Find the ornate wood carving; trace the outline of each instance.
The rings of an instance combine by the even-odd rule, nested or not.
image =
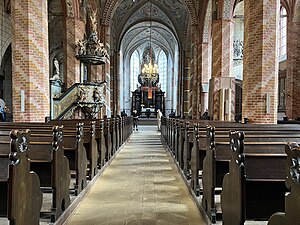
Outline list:
[[[286,146],[285,151],[287,155],[286,171],[287,175],[286,180],[286,185],[290,192],[286,195],[285,200],[285,212],[278,212],[272,215],[269,220],[268,225],[286,225],[297,224],[300,220],[300,216],[299,212],[300,206],[300,200],[299,202],[300,193],[300,146],[296,143],[290,143]]]
[[[231,217],[231,212],[245,212],[244,208],[243,201],[242,202],[244,192],[242,186],[245,181],[245,176],[244,170],[245,170],[243,162],[244,156],[243,157],[244,151],[244,132],[230,132],[230,147],[232,151],[232,158],[229,164],[229,173],[225,175],[223,181],[221,198],[222,212],[222,220],[224,225],[240,224],[244,224],[245,219],[245,215],[237,213],[236,217]]]

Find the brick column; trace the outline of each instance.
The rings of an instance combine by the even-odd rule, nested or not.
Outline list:
[[[300,116],[300,78],[299,74],[300,68],[300,54],[299,50],[300,46],[298,43],[298,39],[300,31],[300,23],[292,21],[288,22],[287,37],[288,37],[287,48],[288,55],[287,66],[286,89],[286,115],[288,118],[295,119]]]
[[[190,54],[190,81],[190,94],[191,92],[189,99],[190,111],[191,109],[190,116],[194,119],[198,118],[197,117],[198,107],[198,103],[199,83],[199,73],[198,69],[199,65],[201,62],[198,61],[198,56],[199,34],[198,30],[199,30],[198,26],[194,25],[192,26],[191,27],[191,31],[192,41],[191,48],[192,50]]]
[[[198,96],[198,101],[200,105],[201,102],[201,108],[198,109],[197,118],[200,118],[208,107],[208,87],[210,78],[211,70],[211,60],[209,52],[209,45],[206,41],[206,43],[202,43],[199,47],[199,53],[200,53],[198,58],[199,66],[199,72],[200,70],[199,77],[199,83],[197,84],[199,89]]]
[[[36,121],[43,122],[50,112],[49,93],[49,64],[48,41],[48,22],[47,1],[41,0],[13,0],[11,4],[12,8],[12,25],[13,29],[12,52],[12,58],[13,64],[12,69],[13,115],[14,121]]]
[[[184,68],[183,85],[183,89],[184,95],[183,93],[184,109],[184,116],[187,118],[189,116],[190,100],[189,102],[190,86],[190,52],[186,51],[185,54],[185,63]]]
[[[234,120],[234,101],[233,101],[235,93],[234,77],[232,77],[233,59],[233,21],[229,19],[217,19],[212,22],[212,66],[212,79],[210,80],[209,113],[213,118],[215,120]],[[227,97],[223,100],[221,99],[225,89],[229,89],[231,90],[226,92]],[[225,111],[228,116],[224,115]],[[227,99],[227,102],[225,104],[225,99]],[[230,112],[227,111],[229,108]],[[228,103],[229,99],[230,103]]]
[[[182,60],[182,51],[179,50],[178,53],[178,75],[177,84],[174,84],[178,86],[177,90],[177,102],[176,111],[178,115],[183,116],[183,105],[184,107],[183,100],[183,96],[182,89],[183,82],[182,67],[184,64],[184,60]],[[176,97],[176,96],[174,97],[175,99]]]
[[[244,0],[245,19],[244,58],[243,83],[243,91],[242,114],[243,118],[247,117],[250,123],[277,123],[277,110],[278,88],[278,55],[276,35],[279,21],[278,8],[279,0]]]
[[[65,70],[64,77],[66,88],[72,87],[71,86],[75,83],[80,82],[80,60],[76,59],[76,51],[77,41],[79,40],[83,40],[85,31],[85,25],[84,21],[81,20],[73,17],[67,17],[65,23],[66,31],[65,36],[64,51],[66,55],[65,56]]]
[[[213,46],[212,53],[213,60],[212,73],[213,77],[228,77],[232,76],[233,58],[233,31],[234,33],[233,26],[234,22],[232,20],[224,19],[213,20],[212,27],[212,48]]]

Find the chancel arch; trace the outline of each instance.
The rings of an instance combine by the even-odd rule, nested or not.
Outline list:
[[[131,76],[133,68],[130,66],[132,57],[136,57],[135,51],[139,54],[140,64],[140,72],[141,74],[143,63],[143,53],[147,52],[152,54],[159,71],[159,64],[163,65],[165,77],[162,81],[164,82],[163,88],[165,93],[164,95],[165,101],[164,106],[166,115],[176,110],[178,91],[178,77],[182,75],[179,66],[180,55],[178,51],[182,49],[183,43],[180,41],[184,34],[184,29],[180,29],[183,25],[184,19],[189,15],[184,11],[178,12],[180,3],[176,3],[176,7],[172,5],[171,10],[167,10],[165,5],[159,2],[143,1],[138,1],[134,3],[131,1],[123,1],[115,11],[112,21],[114,28],[113,32],[116,36],[120,35],[119,42],[113,42],[118,45],[110,47],[117,49],[120,53],[120,82],[122,89],[120,93],[120,110],[132,111],[132,102],[130,90],[136,88],[126,84],[130,79],[133,83],[132,78],[128,79],[127,76]],[[177,18],[173,18],[172,13],[178,13]],[[125,7],[129,11],[124,11]],[[163,86],[159,82],[159,87]],[[161,55],[163,51],[164,56]]]
[[[120,71],[120,76],[122,84],[121,101],[120,99],[121,111],[125,110],[127,112],[132,110],[132,105],[131,92],[135,90],[139,84],[138,81],[138,76],[142,71],[142,66],[147,62],[147,57],[151,57],[154,63],[158,65],[159,80],[158,85],[165,93],[165,108],[167,115],[176,109],[174,107],[176,104],[176,91],[174,94],[174,88],[177,84],[175,83],[177,74],[174,73],[174,68],[179,64],[175,60],[175,53],[174,49],[178,49],[176,38],[172,34],[172,32],[167,30],[167,28],[156,22],[153,22],[151,26],[151,43],[150,40],[150,31],[149,22],[144,22],[144,23],[136,25],[130,29],[128,31],[124,36],[122,41],[120,50],[121,52],[123,65]],[[130,80],[131,85],[125,84]],[[134,63],[135,67],[132,67]]]

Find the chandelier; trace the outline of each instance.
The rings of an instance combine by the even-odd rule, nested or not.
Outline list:
[[[150,62],[147,64],[145,63],[142,69],[142,73],[147,75],[147,77],[149,77],[155,74],[158,74],[158,66],[157,64],[153,64],[151,59]]]
[[[158,79],[158,66],[157,64],[153,62],[152,53],[152,33],[151,34],[152,20],[151,16],[152,10],[152,1],[150,4],[150,13],[149,11],[150,19],[150,23],[149,30],[150,28],[149,37],[149,44],[150,48],[149,49],[149,53],[148,62],[146,63],[144,63],[142,70],[142,76],[147,79]]]

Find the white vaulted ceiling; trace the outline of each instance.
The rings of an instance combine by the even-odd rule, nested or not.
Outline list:
[[[175,47],[184,42],[188,20],[188,11],[181,1],[177,0],[157,0],[153,1],[145,0],[137,0],[134,2],[131,0],[124,0],[117,8],[113,17],[112,24],[114,36],[116,38],[114,47],[118,49],[122,48],[124,54],[129,53],[138,48],[142,49],[149,43],[150,37],[150,23],[151,25],[151,41],[154,51],[161,49],[173,55]],[[151,13],[149,12],[151,7]]]

